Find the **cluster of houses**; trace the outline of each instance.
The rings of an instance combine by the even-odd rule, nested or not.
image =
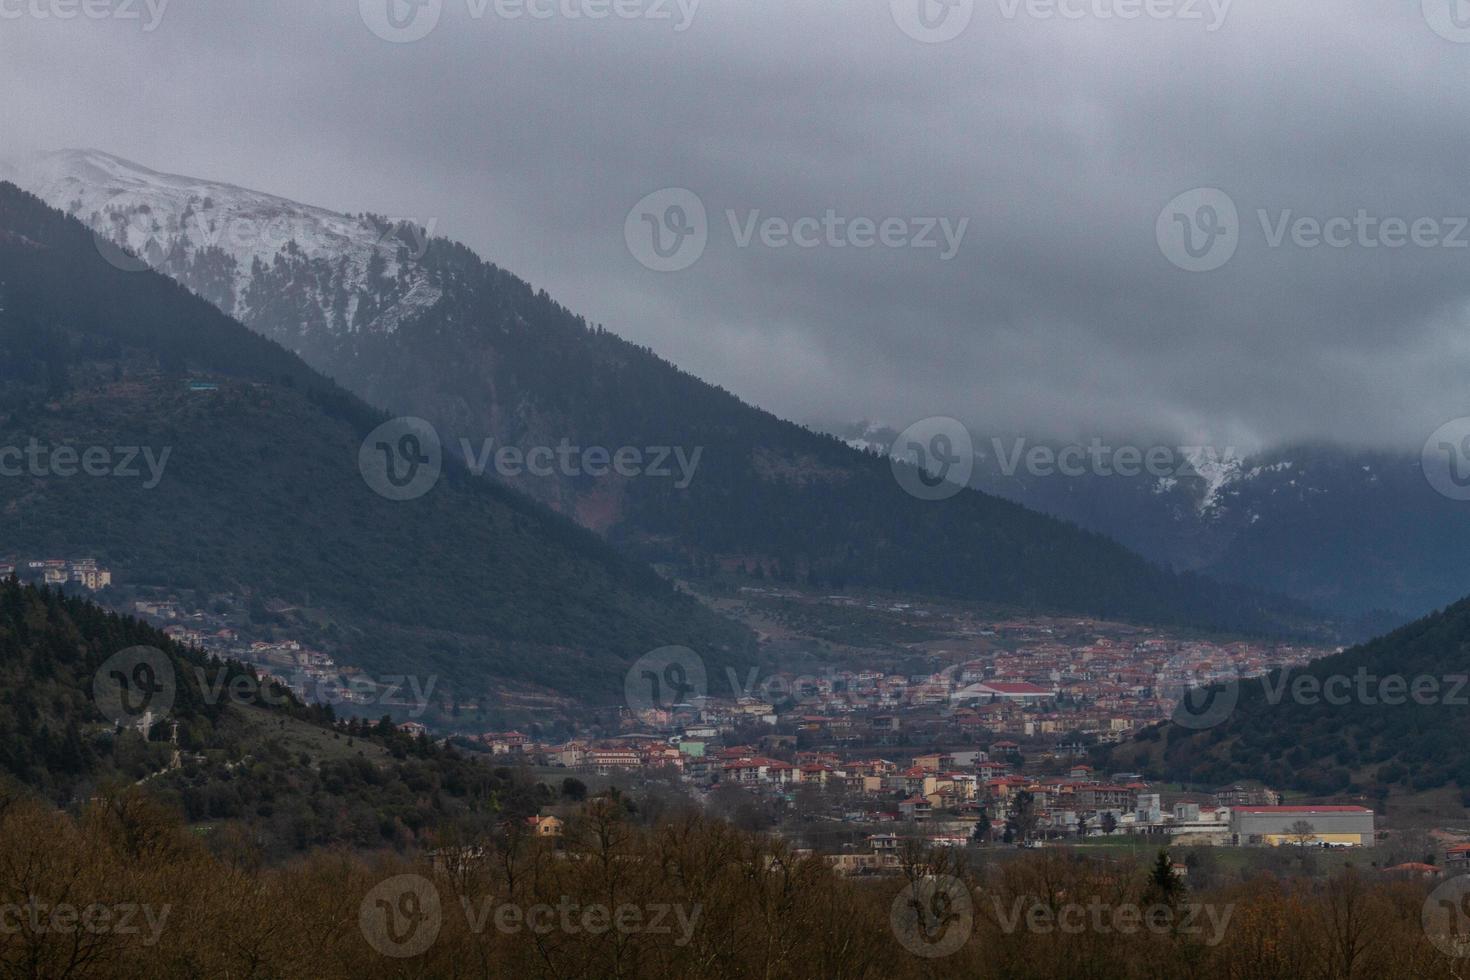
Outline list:
[[[1219,681],[1259,677],[1278,667],[1296,667],[1335,651],[1325,648],[1273,642],[1217,642],[1176,636],[1158,628],[1071,617],[1030,616],[995,620],[945,608],[923,609],[907,603],[886,604],[840,596],[821,597],[774,589],[744,588],[741,593],[791,603],[842,608],[861,607],[947,637],[922,644],[938,669],[928,674],[903,676],[871,670],[816,678],[775,675],[736,691],[716,692],[732,700],[744,696],[778,702],[786,693],[797,697],[815,715],[841,715],[863,709],[892,710],[961,701],[1048,705],[1047,717],[1032,719],[1039,733],[1070,730],[1077,719],[1103,730],[1148,723],[1169,716],[1181,691]]]
[[[201,649],[222,658],[229,658],[254,667],[263,682],[272,682],[292,691],[297,698],[308,703],[367,704],[378,702],[378,685],[357,671],[342,667],[329,655],[290,639],[267,641],[242,639],[238,630],[225,624],[220,617],[198,610],[188,610],[172,599],[140,599],[133,602],[131,611],[135,616],[157,627],[176,642]],[[416,707],[405,700],[401,707]]]
[[[629,712],[626,728],[685,735],[691,726],[716,726],[725,730],[751,722],[798,734],[804,743],[845,749],[971,743],[991,732],[1033,741],[1072,736],[1071,755],[1081,759],[1092,745],[1122,741],[1136,730],[1169,717],[1183,691],[1219,680],[1258,676],[1276,668],[1300,665],[1326,652],[1309,648],[1185,641],[1155,637],[1092,637],[1084,642],[1052,642],[1031,634],[1028,642],[1014,650],[1000,649],[923,674],[903,675],[874,670],[834,671],[815,676],[777,672],[725,697],[692,697],[687,702]]]
[[[1229,786],[1212,795],[1159,794],[1139,774],[1098,775],[1085,763],[1096,746],[1117,741],[1168,716],[1180,691],[1217,679],[1248,677],[1308,661],[1324,651],[1303,648],[1179,640],[1126,626],[1103,634],[1080,622],[1065,636],[1032,619],[975,628],[977,656],[962,658],[934,650],[939,669],[923,674],[897,674],[874,669],[832,672],[818,676],[775,673],[725,697],[697,696],[680,703],[625,711],[620,735],[540,745],[519,732],[487,733],[482,741],[495,754],[522,754],[535,763],[603,776],[673,776],[702,792],[732,784],[762,796],[811,805],[817,789],[825,816],[857,824],[921,826],[934,842],[1003,839],[1024,810],[1026,838],[1067,837],[1119,833],[1161,835],[1187,843],[1278,844],[1299,820],[1323,824],[1313,832],[1317,846],[1364,845],[1373,842],[1372,810],[1294,814],[1266,789]]]
[[[93,592],[99,591],[112,585],[113,578],[111,570],[102,566],[92,558],[26,560],[8,559],[0,560],[0,580],[16,576],[22,580],[50,586],[60,586],[75,585]]]
[[[702,792],[729,784],[763,796],[797,802],[802,792],[820,791],[821,805],[838,819],[857,824],[902,824],[920,828],[932,843],[1012,839],[1019,832],[1028,839],[1069,838],[1120,833],[1158,836],[1183,845],[1252,845],[1371,846],[1375,838],[1373,810],[1354,806],[1283,806],[1279,795],[1265,787],[1232,785],[1207,794],[1160,793],[1138,773],[1096,774],[1088,764],[1076,763],[1053,775],[1023,772],[1017,764],[1022,744],[999,738],[983,749],[920,752],[898,761],[882,757],[843,758],[837,751],[797,749],[795,737],[767,736],[759,745],[720,745],[718,729],[710,727],[670,738],[647,735],[543,745],[518,732],[486,733],[481,739],[493,754],[524,756],[530,762],[606,777],[662,775],[679,778]]]

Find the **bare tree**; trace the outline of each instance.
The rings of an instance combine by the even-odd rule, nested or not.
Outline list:
[[[1297,820],[1288,829],[1288,837],[1303,851],[1316,840],[1317,835],[1313,824],[1305,820]]]

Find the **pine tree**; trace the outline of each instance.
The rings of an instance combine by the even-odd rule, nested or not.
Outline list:
[[[1160,850],[1149,876],[1149,892],[1156,900],[1169,905],[1175,904],[1182,894],[1184,887],[1173,867],[1173,863],[1166,850]]]
[[[982,806],[979,810],[977,819],[971,838],[972,843],[982,844],[989,842],[991,835],[991,823],[988,808]]]

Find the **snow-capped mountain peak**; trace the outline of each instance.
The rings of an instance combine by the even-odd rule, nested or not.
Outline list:
[[[176,278],[248,325],[257,326],[276,291],[254,288],[263,277],[292,277],[302,306],[291,318],[300,322],[299,335],[276,338],[296,348],[308,332],[393,331],[403,319],[436,303],[442,294],[419,263],[428,245],[428,231],[369,216],[350,216],[226,183],[164,173],[98,150],[70,148],[21,161],[15,168],[17,184],[82,221],[108,241],[123,246],[150,266]]]

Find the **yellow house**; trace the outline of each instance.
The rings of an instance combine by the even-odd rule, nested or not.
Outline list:
[[[554,816],[527,817],[527,824],[537,837],[560,837],[563,833],[563,821]]]

